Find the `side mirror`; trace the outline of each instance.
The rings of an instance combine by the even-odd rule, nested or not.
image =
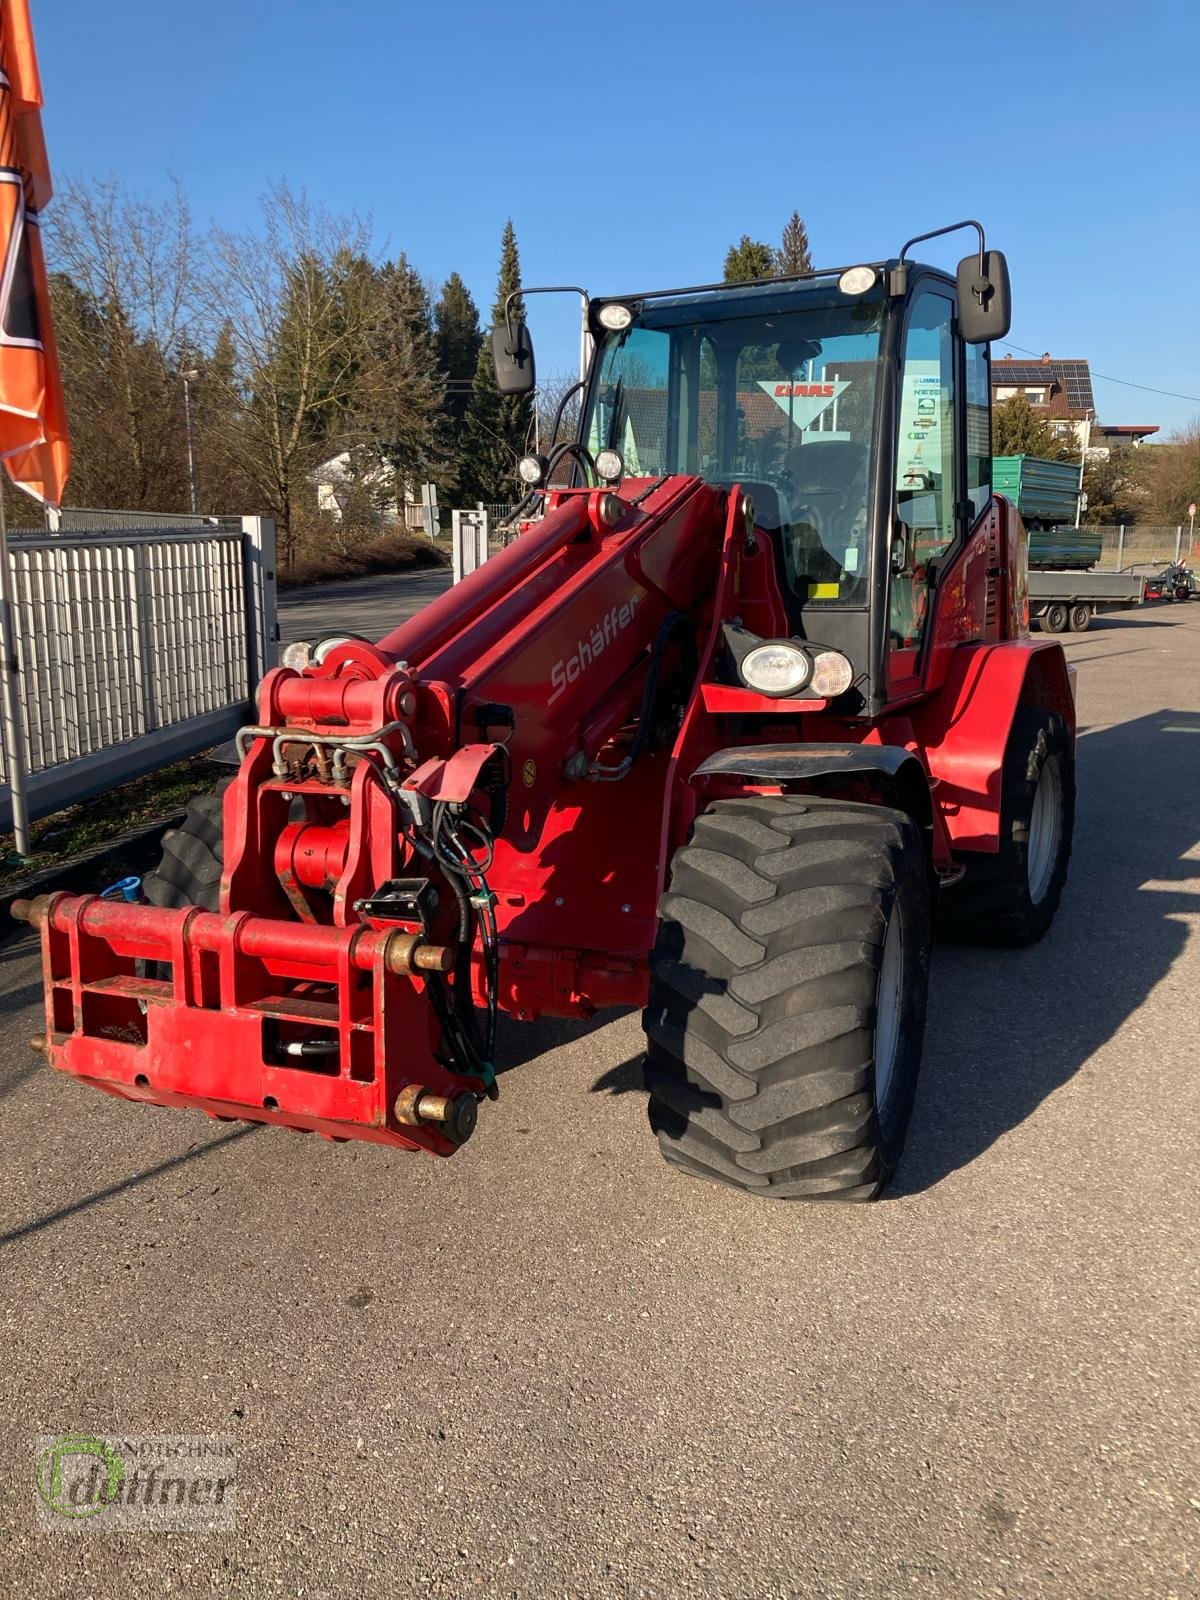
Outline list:
[[[957,269],[958,310],[959,322],[964,340],[970,344],[980,344],[1003,338],[1011,327],[1011,292],[1006,259],[1002,252],[988,250],[982,254],[982,273],[980,269],[980,254],[976,252],[963,259]]]
[[[510,326],[502,319],[492,329],[492,353],[498,389],[502,395],[523,395],[531,393],[535,386],[535,368],[533,347],[528,328],[523,319],[515,322]]]

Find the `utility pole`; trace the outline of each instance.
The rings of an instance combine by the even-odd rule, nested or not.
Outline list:
[[[187,449],[187,457],[191,514],[198,515],[198,499],[191,404],[189,382],[197,380],[200,375],[199,370],[193,368],[181,372],[184,400]]]
[[[1079,529],[1080,525],[1083,497],[1083,489],[1092,420],[1092,412],[1088,411],[1085,416],[1084,423],[1084,437],[1081,455],[1079,491],[1077,499],[1077,508],[1075,522],[1075,527]]]

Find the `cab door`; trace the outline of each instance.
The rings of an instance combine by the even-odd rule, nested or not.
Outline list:
[[[964,508],[960,484],[959,347],[954,301],[948,285],[918,285],[908,306],[900,366],[889,572],[887,681],[889,702],[919,690],[934,585],[938,569],[963,532]]]

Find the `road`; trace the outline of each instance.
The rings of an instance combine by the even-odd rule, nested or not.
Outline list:
[[[281,639],[285,644],[298,639],[318,640],[337,632],[353,633],[377,640],[450,586],[450,572],[447,567],[410,574],[376,575],[351,581],[286,591],[279,595],[279,616]]]
[[[40,1024],[38,963],[27,939],[0,948],[4,1341],[0,1397],[6,1448],[0,1586],[6,1594],[296,1596],[736,1597],[741,1600],[1004,1596],[1104,1600],[1198,1594],[1196,1047],[1200,965],[1200,604],[1109,621],[1066,645],[1079,670],[1080,813],[1071,883],[1052,935],[1029,952],[937,951],[927,1054],[908,1154],[892,1195],[871,1209],[772,1206],[674,1177],[645,1128],[637,1016],[504,1030],[502,1092],[471,1144],[450,1162],[207,1122],[197,1114],[124,1106],[49,1074],[24,1043]],[[238,1445],[239,1524],[235,1535],[40,1534],[33,1513],[33,1436],[64,1431],[234,1434]]]

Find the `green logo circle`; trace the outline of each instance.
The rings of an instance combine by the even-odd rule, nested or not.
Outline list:
[[[40,1457],[37,1470],[37,1489],[44,1503],[59,1514],[76,1519],[94,1516],[115,1500],[125,1477],[124,1463],[115,1450],[103,1440],[91,1435],[75,1435],[62,1437]],[[92,1457],[96,1461],[88,1481],[72,1478],[64,1489],[63,1463],[76,1456]],[[83,1481],[84,1498],[76,1498],[71,1491]]]

